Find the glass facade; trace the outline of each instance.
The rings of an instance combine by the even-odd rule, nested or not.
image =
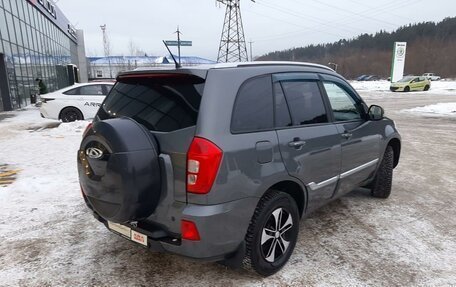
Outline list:
[[[0,0],[0,55],[3,54],[10,98],[12,109],[20,108],[30,103],[30,95],[36,94],[38,90],[36,78],[42,79],[50,92],[69,85],[67,64],[77,64],[77,40],[68,35],[68,31],[62,30],[52,18],[52,14],[46,15],[41,7],[36,7],[42,3],[51,3],[44,1],[32,1],[34,4],[26,0]],[[54,8],[48,5],[48,9]],[[0,101],[0,111],[2,106]]]

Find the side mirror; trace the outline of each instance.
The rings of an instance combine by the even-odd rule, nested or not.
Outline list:
[[[384,117],[384,109],[381,107],[377,105],[371,105],[368,110],[369,119],[375,121],[382,120]]]

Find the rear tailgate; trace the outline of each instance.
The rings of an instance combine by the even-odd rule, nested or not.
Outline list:
[[[174,70],[172,71],[134,72],[120,75],[117,82],[103,103],[97,115],[97,120],[119,117],[129,117],[143,125],[154,134],[158,142],[160,153],[169,156],[172,165],[173,187],[168,188],[174,190],[174,201],[187,202],[186,193],[186,154],[194,136],[196,123],[205,82],[205,74],[198,70],[197,76],[189,70]]]

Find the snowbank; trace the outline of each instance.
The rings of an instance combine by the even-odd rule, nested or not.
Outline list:
[[[382,80],[384,81],[350,81],[350,84],[358,91],[372,91],[383,92],[388,91],[389,93],[389,88],[391,83],[388,81]],[[431,82],[431,90],[425,93],[438,93],[444,95],[448,95],[448,94],[456,96],[456,81],[451,80],[445,81],[435,81]]]
[[[428,114],[444,116],[455,116],[456,118],[456,102],[454,103],[441,103],[420,107],[410,109],[402,110],[402,112],[407,112],[423,114]]]

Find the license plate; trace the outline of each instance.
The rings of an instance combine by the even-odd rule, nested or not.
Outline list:
[[[147,246],[147,236],[143,234],[133,230],[131,232],[131,240],[140,244]]]
[[[145,246],[148,246],[147,241],[148,240],[147,235],[141,233],[133,230],[130,228],[126,226],[108,221],[108,228],[112,230],[133,241]]]
[[[128,238],[131,238],[131,230],[129,227],[115,223],[108,221],[108,227],[112,230]]]

